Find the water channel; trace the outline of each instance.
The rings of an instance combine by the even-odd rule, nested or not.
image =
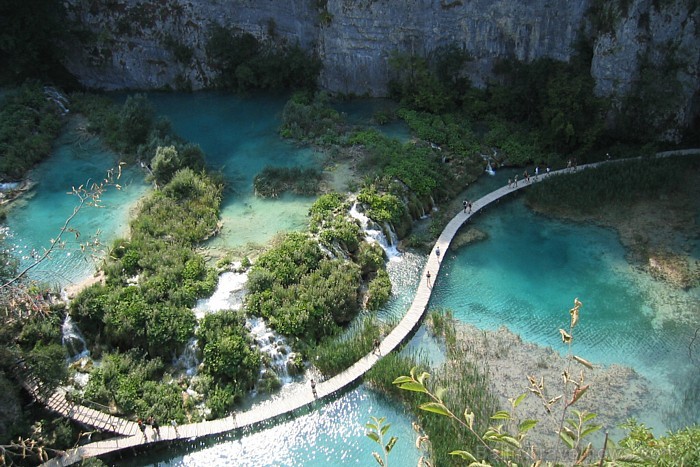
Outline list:
[[[660,434],[675,423],[669,416],[679,389],[692,370],[687,357],[691,331],[666,319],[680,303],[699,303],[700,290],[688,290],[682,296],[647,278],[627,263],[624,251],[614,232],[590,225],[566,223],[531,213],[518,198],[502,202],[475,218],[470,224],[487,233],[487,240],[447,252],[430,307],[451,308],[459,320],[490,330],[505,325],[526,340],[554,348],[574,296],[585,302],[585,322],[576,352],[597,363],[630,365],[653,382],[656,388],[668,395],[668,407],[652,407],[641,417]],[[230,248],[252,242],[263,244],[280,231],[303,228],[312,198],[288,196],[273,200],[261,200],[252,195],[252,177],[266,165],[319,165],[324,156],[281,140],[276,133],[285,96],[232,97],[214,93],[193,94],[153,94],[149,96],[159,114],[169,117],[177,134],[203,147],[212,166],[220,168],[232,185],[222,204],[223,233],[209,247]],[[413,418],[400,406],[362,385],[311,412],[288,421],[247,434],[194,442],[176,451],[159,452],[125,461],[129,465],[219,465],[225,462],[240,465],[370,465],[375,444],[366,437],[364,425],[371,417],[387,417],[392,424],[390,434],[400,437],[391,459],[392,465],[414,465],[421,454],[414,446]],[[34,191],[9,213],[7,222],[14,251],[30,262],[33,252],[45,247],[76,204],[66,192],[90,178],[99,179],[115,160],[94,141],[69,128],[59,142],[52,157],[32,174],[38,184]],[[147,189],[140,170],[126,170],[121,191],[111,190],[103,197],[104,208],[81,211],[73,226],[85,236],[101,228],[103,245],[126,232],[130,208]],[[395,293],[391,303],[380,312],[383,317],[403,314],[410,303],[425,257],[406,251],[388,263]],[[92,273],[94,264],[78,254],[78,241],[71,241],[34,273],[34,277],[66,286]],[[505,183],[508,173],[498,171],[494,177],[485,176],[470,188],[467,195],[473,199]],[[440,349],[422,328],[408,345],[408,351],[422,350],[439,362]],[[367,112],[370,102],[347,111]],[[406,138],[405,129],[391,128],[395,134]]]

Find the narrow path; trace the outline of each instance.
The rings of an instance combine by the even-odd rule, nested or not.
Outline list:
[[[91,443],[69,450],[63,456],[52,459],[42,465],[52,467],[70,465],[88,457],[100,456],[143,445],[182,439],[193,440],[200,437],[215,435],[246,427],[253,427],[265,421],[278,419],[297,410],[314,404],[317,400],[333,396],[357,381],[384,356],[397,349],[420,324],[427,309],[433,285],[439,274],[442,260],[459,228],[472,216],[488,205],[514,192],[555,175],[572,173],[575,169],[562,169],[536,178],[531,177],[529,183],[520,179],[517,186],[504,186],[473,202],[471,212],[460,211],[445,227],[436,242],[425,266],[411,306],[399,323],[380,343],[379,355],[372,353],[366,355],[342,373],[316,385],[317,397],[313,395],[310,388],[305,388],[282,399],[278,399],[226,418],[177,426],[163,425],[158,436],[148,427],[145,434],[139,433],[135,423],[126,420],[110,417],[111,430],[124,435],[107,440]],[[48,408],[87,425],[99,427],[105,423],[101,417],[109,417],[105,414],[82,406],[72,405],[70,411],[64,407],[65,395],[54,395],[44,402]],[[595,167],[606,162],[581,165],[577,170]],[[685,154],[669,154],[659,153],[660,157]],[[432,280],[426,279],[429,271]]]

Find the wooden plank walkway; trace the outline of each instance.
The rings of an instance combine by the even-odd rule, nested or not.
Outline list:
[[[420,324],[427,309],[434,281],[438,278],[441,262],[460,227],[471,217],[490,204],[512,193],[555,175],[566,174],[607,163],[621,161],[616,159],[580,166],[576,169],[564,169],[530,178],[530,183],[520,179],[517,186],[504,186],[473,202],[471,212],[460,211],[447,225],[438,238],[425,265],[414,299],[408,311],[398,324],[380,343],[379,354],[369,353],[339,375],[316,384],[317,398],[313,395],[310,388],[303,388],[283,399],[278,399],[226,418],[177,426],[163,425],[158,436],[148,427],[145,435],[140,433],[135,423],[83,407],[70,404],[66,406],[65,394],[55,394],[46,400],[47,407],[65,416],[89,425],[124,435],[107,440],[87,444],[67,451],[63,456],[52,459],[42,465],[49,467],[66,466],[79,462],[84,458],[100,456],[149,444],[184,439],[190,440],[220,434],[247,427],[254,427],[266,421],[274,421],[299,409],[313,405],[318,400],[334,396],[356,382],[384,356],[397,349]],[[426,279],[428,270],[431,275],[431,283]],[[668,154],[658,155],[664,157]]]

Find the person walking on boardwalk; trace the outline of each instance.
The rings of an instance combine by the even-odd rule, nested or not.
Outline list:
[[[160,427],[157,421],[154,417],[151,417],[151,424],[152,428],[157,436],[160,437]]]
[[[518,184],[518,177],[517,173],[514,177],[514,187],[517,188]]]
[[[170,423],[174,430],[177,438],[178,437],[179,437],[178,425],[176,420],[175,419],[171,419]]]
[[[430,271],[427,271],[426,275],[427,285],[429,287],[431,287],[431,276]]]
[[[470,200],[468,203],[468,213],[470,213],[471,215],[472,209],[472,203]]]
[[[373,352],[374,354],[381,355],[380,347],[381,341],[377,338],[375,338],[373,342]]]
[[[465,200],[463,202],[464,213],[466,213],[467,212],[468,202],[469,201]]]
[[[139,418],[137,423],[140,430],[141,431],[144,438],[144,439],[148,438],[146,436],[145,429],[146,431],[146,426],[142,419]]]
[[[314,379],[311,379],[310,382],[311,387],[314,398],[316,398],[318,397],[316,389],[316,383]]]
[[[436,250],[435,253],[437,257],[438,261],[440,261],[440,250],[439,245],[437,248],[436,246]]]

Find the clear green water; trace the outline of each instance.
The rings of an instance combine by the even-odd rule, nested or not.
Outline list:
[[[518,199],[497,203],[470,221],[489,234],[489,239],[446,255],[430,306],[452,308],[460,319],[491,330],[505,324],[525,339],[557,348],[559,341],[557,329],[568,323],[568,311],[575,296],[585,302],[575,347],[576,353],[599,363],[626,363],[654,381],[658,388],[672,395],[688,376],[687,355],[690,330],[662,322],[657,316],[671,310],[676,299],[657,284],[646,281],[625,262],[623,250],[613,232],[587,225],[572,225],[531,214]],[[267,201],[256,200],[252,193],[252,177],[266,165],[316,165],[322,161],[318,155],[279,140],[276,131],[285,97],[235,97],[212,93],[198,94],[155,94],[150,96],[157,110],[171,119],[176,132],[202,146],[213,166],[220,167],[228,179],[235,182],[223,203],[224,234],[216,241],[222,246],[242,245],[251,240],[262,244],[278,231],[304,227],[311,199],[292,197]],[[194,443],[179,450],[133,459],[130,465],[321,465],[372,464],[373,443],[364,436],[364,425],[371,416],[386,416],[392,423],[391,433],[401,438],[392,456],[392,465],[414,465],[420,454],[413,446],[412,418],[362,385],[316,411],[287,422],[243,436]],[[74,136],[66,135],[50,160],[38,169],[35,178],[42,181],[33,195],[12,211],[7,221],[14,234],[13,243],[21,254],[46,244],[76,204],[65,192],[92,177],[99,177],[113,164],[111,155],[92,142],[78,144]],[[125,173],[126,191],[108,193],[104,209],[85,211],[76,222],[83,235],[101,228],[108,238],[127,228],[128,209],[145,189],[140,171]],[[411,253],[389,264],[396,295],[381,314],[385,318],[402,315],[410,304],[425,258]],[[73,253],[77,245],[58,253],[36,275],[45,274],[54,280],[71,280],[90,274],[93,265]],[[483,176],[466,194],[472,200],[503,184],[514,171],[498,170],[495,177]],[[435,361],[440,361],[440,350],[421,329],[406,350],[424,352]],[[661,431],[666,426],[659,407],[651,407],[649,417]],[[686,292],[698,298],[698,290]]]

